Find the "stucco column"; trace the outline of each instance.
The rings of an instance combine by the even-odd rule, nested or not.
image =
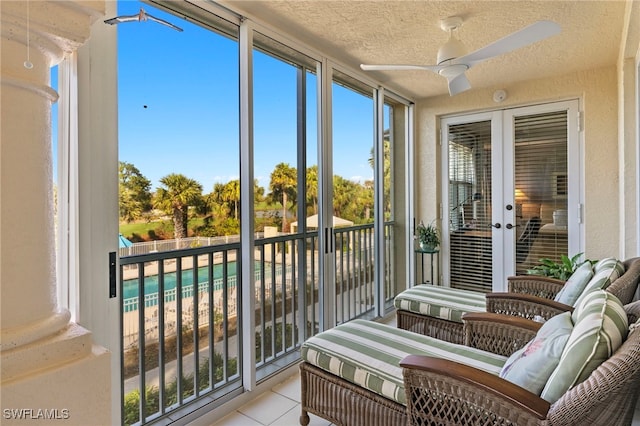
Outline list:
[[[51,108],[58,95],[50,86],[50,68],[62,60],[65,53],[74,51],[89,39],[91,23],[104,15],[104,1],[1,1],[0,8],[0,260],[0,423],[28,424],[45,420],[66,420],[65,424],[107,424],[111,422],[110,401],[110,358],[107,350],[93,344],[91,332],[71,322],[69,312],[57,306],[57,294],[52,179]]]
[[[73,51],[88,39],[90,22],[100,16],[101,2],[64,3],[51,1],[21,1],[0,2],[1,18],[1,57],[0,222],[1,267],[0,271],[1,317],[0,351],[18,347],[59,331],[69,323],[69,312],[57,308],[56,296],[55,251],[52,189],[51,106],[57,99],[57,94],[50,86],[50,67],[60,62],[65,52]]]

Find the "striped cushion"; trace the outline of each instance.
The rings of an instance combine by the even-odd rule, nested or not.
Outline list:
[[[541,397],[552,403],[558,400],[565,392],[586,379],[600,364],[610,357],[621,345],[628,333],[628,319],[621,302],[613,295],[603,290],[599,290],[590,293],[577,308],[578,315],[574,317],[574,327],[561,356],[559,364],[551,375],[542,392]]]
[[[606,268],[615,267],[618,272],[619,277],[624,274],[625,270],[624,264],[615,258],[610,257],[608,258],[604,258],[595,263],[593,267],[594,273],[598,273],[601,269]]]
[[[585,287],[582,293],[573,306],[577,308],[581,305],[581,303],[587,295],[594,291],[605,289],[615,280],[620,276],[621,272],[624,273],[624,265],[618,261],[605,263],[596,270],[594,267],[594,275]],[[574,324],[577,312],[574,311]]]
[[[302,359],[359,386],[402,404],[406,404],[402,372],[399,362],[409,354],[419,354],[449,359],[487,371],[493,374],[498,375],[507,358],[480,350],[439,340],[375,322],[362,320],[353,320],[310,338],[302,346],[301,353]]]
[[[394,303],[395,307],[402,310],[456,322],[462,322],[462,316],[468,312],[486,312],[486,299],[484,293],[465,290],[454,289],[426,284],[422,284],[408,289],[402,292],[395,298]]]

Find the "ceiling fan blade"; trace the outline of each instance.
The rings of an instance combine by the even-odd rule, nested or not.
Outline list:
[[[449,93],[451,97],[457,94],[470,89],[471,85],[468,79],[464,73],[462,73],[448,80]]]
[[[463,63],[468,65],[469,67],[477,63],[491,58],[526,46],[560,33],[561,27],[553,21],[539,21],[531,25],[504,37],[484,47],[454,60],[455,63]]]
[[[427,70],[432,71],[437,73],[443,67],[435,65],[434,66],[424,65],[373,65],[361,64],[360,66],[362,70],[369,71],[377,70],[381,71],[400,70]]]

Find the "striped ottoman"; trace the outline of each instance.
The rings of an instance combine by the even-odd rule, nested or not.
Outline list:
[[[486,299],[484,293],[455,289],[426,284],[413,287],[402,292],[395,298],[394,303],[397,313],[397,326],[402,329],[409,330],[414,332],[450,342],[462,344],[464,339],[462,317],[466,312],[486,312]]]
[[[301,355],[304,361],[353,384],[406,406],[402,370],[398,363],[409,354],[417,354],[450,359],[498,375],[507,357],[465,346],[439,340],[371,321],[361,320],[353,320],[310,338],[302,344]]]

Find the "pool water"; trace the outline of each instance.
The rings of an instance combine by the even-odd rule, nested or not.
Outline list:
[[[137,277],[133,279],[125,280],[123,284],[123,300],[138,298],[138,291],[139,281]],[[151,275],[144,278],[144,294],[147,295],[158,293],[158,275]],[[223,279],[223,264],[214,264],[213,271],[214,290],[222,290],[224,284]],[[182,286],[183,290],[192,289],[194,282],[194,276],[193,269],[184,269],[181,274],[182,278]],[[177,272],[169,272],[164,274],[164,288],[165,292],[176,288],[177,282]],[[234,287],[236,283],[237,267],[237,262],[227,262],[227,280],[230,287]],[[209,277],[208,266],[198,267],[197,274],[198,284],[207,284]],[[270,274],[270,265],[265,263],[265,274]],[[255,270],[259,272],[260,262],[256,260]]]

